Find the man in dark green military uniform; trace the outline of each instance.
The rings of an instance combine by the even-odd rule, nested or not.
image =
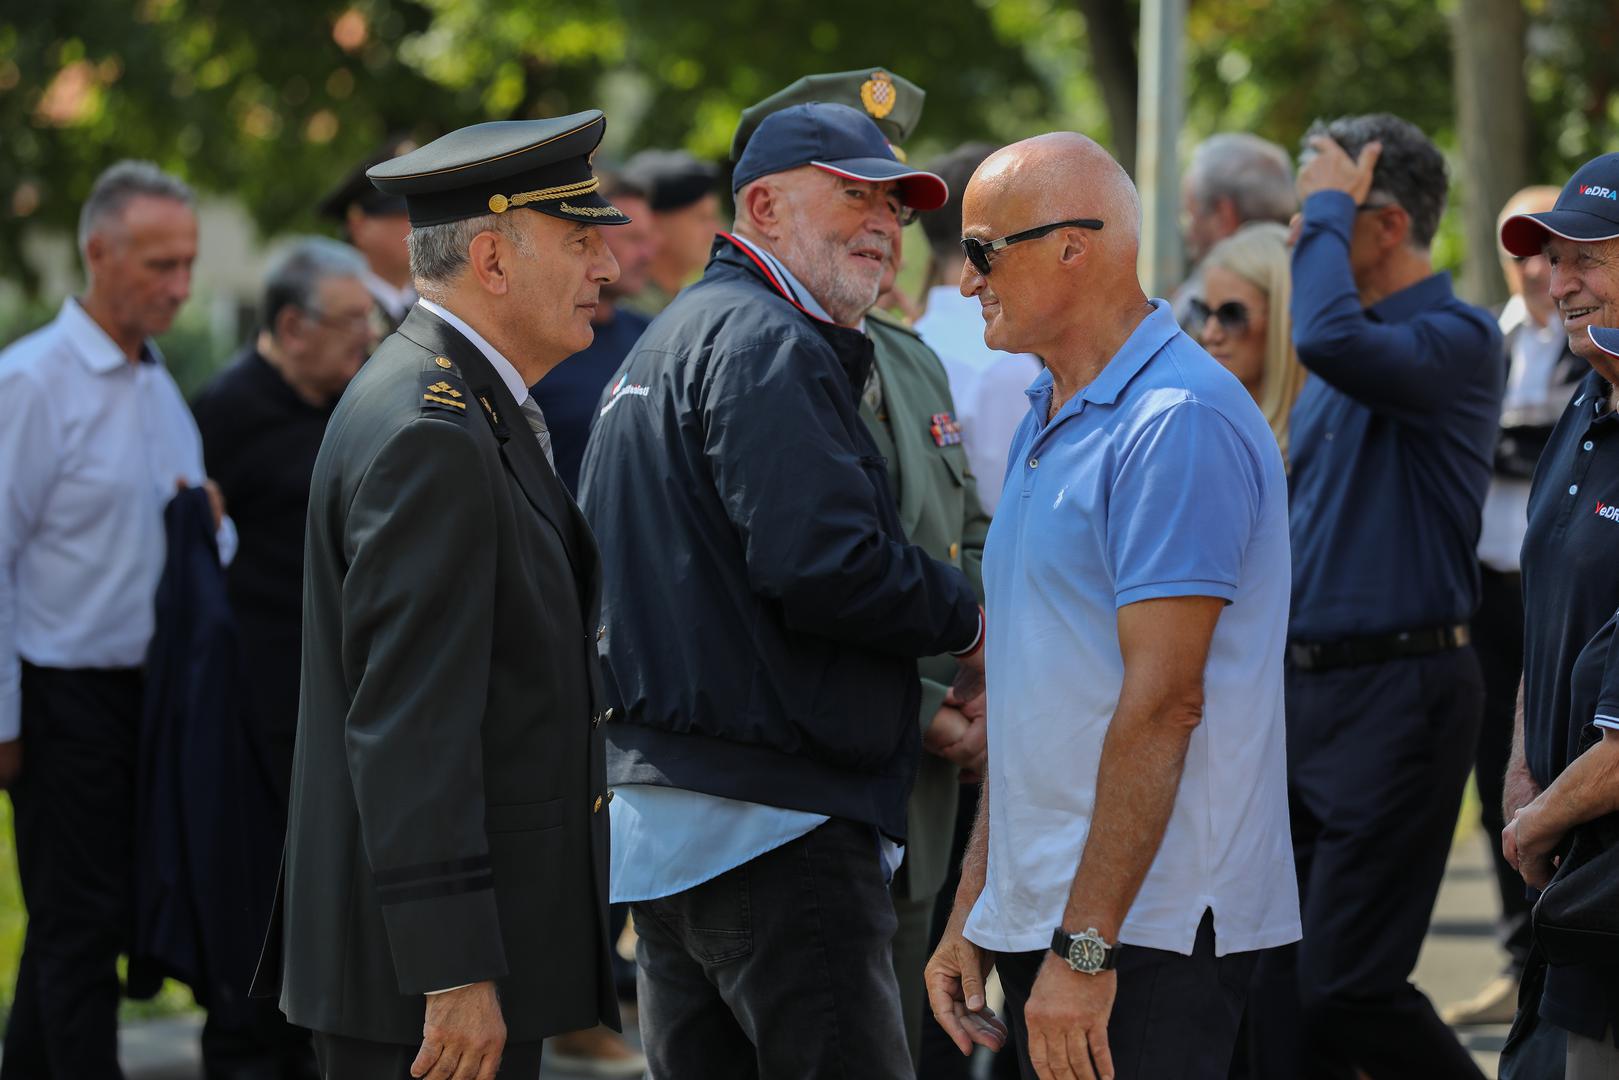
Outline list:
[[[980,564],[990,517],[983,511],[956,424],[945,369],[936,354],[907,326],[874,307],[864,325],[874,344],[875,364],[863,396],[861,415],[888,464],[890,480],[907,538],[934,558],[962,568],[982,600]],[[943,654],[918,663],[923,693],[919,719],[925,745],[909,804],[905,856],[890,889],[899,923],[892,950],[913,1062],[917,1061],[926,1001],[922,972],[932,951],[931,924],[935,900],[948,872],[962,766],[978,771],[986,749],[981,705],[961,705],[947,695],[957,667],[955,659]],[[816,101],[844,104],[865,111],[895,146],[910,136],[920,118],[925,92],[908,81],[881,68],[808,76],[745,110],[731,149],[736,161],[763,117],[790,106]],[[885,270],[881,292],[890,290],[901,258],[897,242]]]
[[[618,274],[598,227],[629,220],[597,194],[588,159],[604,133],[604,116],[595,110],[553,120],[498,122],[467,127],[369,171],[374,184],[408,202],[413,280],[422,298],[351,383],[330,421],[314,470],[307,530],[301,702],[282,890],[256,989],[276,990],[289,1020],[313,1030],[323,1074],[330,1078],[536,1078],[544,1036],[618,1021],[606,939],[608,833],[597,656],[598,554],[588,527],[552,468],[544,419],[525,388],[589,342],[599,289]]]

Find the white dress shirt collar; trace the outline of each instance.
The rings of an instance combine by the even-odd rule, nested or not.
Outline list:
[[[519,405],[530,396],[530,392],[522,377],[508,360],[474,329],[462,319],[441,305],[421,297],[415,302],[427,311],[443,320],[479,349],[495,370]]]
[[[416,294],[412,286],[395,286],[366,267],[361,273],[361,281],[375,300],[394,318],[401,318],[417,298]]]
[[[64,301],[58,317],[67,343],[75,354],[90,372],[100,375],[119,370],[131,362],[128,357],[110,336],[88,313],[76,298],[70,297]],[[143,359],[149,358],[154,362],[160,362],[160,353],[149,340],[142,344]]]

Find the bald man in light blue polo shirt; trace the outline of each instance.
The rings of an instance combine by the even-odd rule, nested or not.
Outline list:
[[[1279,453],[1263,417],[1242,385],[1179,329],[1167,301],[1146,299],[1135,275],[1141,209],[1129,177],[1101,147],[1080,135],[1059,133],[1007,147],[982,164],[965,193],[962,292],[980,299],[990,348],[1038,354],[1048,366],[1028,390],[1030,409],[1017,433],[985,553],[989,735],[988,793],[968,853],[950,927],[926,974],[935,1013],[963,1050],[988,1039],[981,980],[998,964],[1025,1077],[1225,1078],[1257,955],[1301,936],[1286,797],[1282,666],[1290,591],[1286,481]]]

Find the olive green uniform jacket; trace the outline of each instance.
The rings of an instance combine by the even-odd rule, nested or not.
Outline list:
[[[307,525],[301,696],[282,887],[255,990],[276,992],[290,1021],[321,1032],[400,1045],[420,1042],[426,992],[496,979],[510,1044],[618,1020],[608,961],[606,909],[609,835],[596,653],[599,571],[594,539],[494,369],[479,350],[439,318],[416,306],[353,380],[331,419],[314,471]]]
[[[877,416],[865,401],[860,412],[885,458],[906,537],[933,557],[962,569],[982,602],[981,561],[989,520],[980,505],[976,484],[961,443],[939,446],[931,430],[935,414],[955,414],[946,373],[936,354],[911,330],[878,314],[867,316],[867,326],[875,344],[875,365],[882,387],[883,413]],[[905,857],[893,891],[902,899],[921,899],[939,891],[947,874],[958,799],[959,773],[955,764],[923,751],[908,808],[908,832]],[[922,690],[919,724],[924,735],[955,674],[957,662],[946,654],[919,661]]]

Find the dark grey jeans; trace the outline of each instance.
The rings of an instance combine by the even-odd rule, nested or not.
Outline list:
[[[1260,952],[1245,952],[1216,957],[1212,917],[1206,912],[1200,925],[1191,956],[1150,948],[1126,946],[1119,956],[1117,994],[1108,1026],[1108,1041],[1118,1080],[1226,1080],[1230,1066],[1249,985]],[[997,968],[1006,997],[1007,1019],[1012,1029],[1023,1080],[1036,1080],[1030,1059],[1023,1010],[1048,950],[998,955]]]
[[[785,1080],[842,1077],[870,1080],[909,1080],[913,1075],[890,952],[896,924],[874,829],[835,818],[806,835],[711,880],[672,896],[631,905],[637,933],[638,998],[649,1080]]]

